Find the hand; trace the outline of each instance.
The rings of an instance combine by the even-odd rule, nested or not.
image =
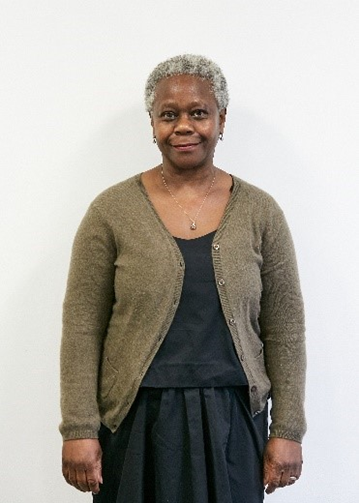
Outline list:
[[[67,482],[79,490],[85,492],[90,491],[96,494],[101,490],[99,485],[103,483],[102,476],[102,465],[101,467],[102,451],[98,439],[75,439],[64,441],[62,453],[62,473]]]
[[[266,446],[264,453],[264,485],[266,488],[266,493],[269,494],[273,493],[278,487],[284,487],[293,484],[300,477],[302,469],[302,448],[300,443],[291,440],[280,438],[270,438]]]

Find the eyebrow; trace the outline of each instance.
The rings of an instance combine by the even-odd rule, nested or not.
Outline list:
[[[209,106],[207,103],[198,101],[194,101],[189,104],[189,108],[209,108]],[[160,108],[167,108],[165,107],[172,108],[178,108],[178,105],[176,101],[174,101],[168,100],[170,101],[166,101],[160,104]]]

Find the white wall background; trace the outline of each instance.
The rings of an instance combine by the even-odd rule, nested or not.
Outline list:
[[[142,102],[144,82],[154,65],[167,57],[184,52],[204,53],[219,63],[228,78],[231,96],[225,140],[218,148],[216,164],[272,193],[284,209],[295,239],[307,311],[309,365],[307,400],[309,430],[304,442],[305,456],[304,473],[300,482],[265,499],[274,503],[300,502],[357,503],[359,449],[358,406],[358,241],[358,158],[359,101],[358,96],[359,2],[355,0],[195,0],[117,1],[71,0],[0,0],[0,111],[1,327],[1,414],[0,498],[3,503],[72,503],[90,501],[91,497],[77,492],[61,479],[60,460],[58,359],[61,327],[61,310],[72,238],[89,202],[104,188],[156,164],[159,159]]]

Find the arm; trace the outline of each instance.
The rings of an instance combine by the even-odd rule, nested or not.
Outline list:
[[[97,400],[98,374],[103,342],[111,313],[114,297],[113,287],[114,279],[114,264],[116,256],[116,249],[112,232],[95,207],[91,206],[81,223],[74,242],[63,313],[63,333],[61,349],[61,398],[62,420],[60,430],[64,438],[63,451],[63,474],[68,482],[83,491],[88,490],[98,492],[101,481],[101,450],[97,439],[100,422]]]
[[[287,224],[281,211],[277,209],[270,217],[270,225],[264,234],[262,256],[263,254],[262,279],[263,288],[260,321],[262,338],[264,343],[266,367],[272,385],[271,394],[272,401],[270,435],[264,456],[264,483],[269,494],[278,488],[292,483],[301,475],[302,459],[301,441],[306,429],[304,410],[305,369],[306,365],[303,305],[300,288],[293,244]]]

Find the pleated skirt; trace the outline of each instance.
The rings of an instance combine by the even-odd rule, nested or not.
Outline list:
[[[102,424],[99,437],[103,452],[103,483],[99,494],[93,496],[93,503],[263,503],[262,456],[268,433],[267,409],[253,418],[249,410],[248,386],[216,388],[141,388],[129,413],[117,431],[113,433]]]

